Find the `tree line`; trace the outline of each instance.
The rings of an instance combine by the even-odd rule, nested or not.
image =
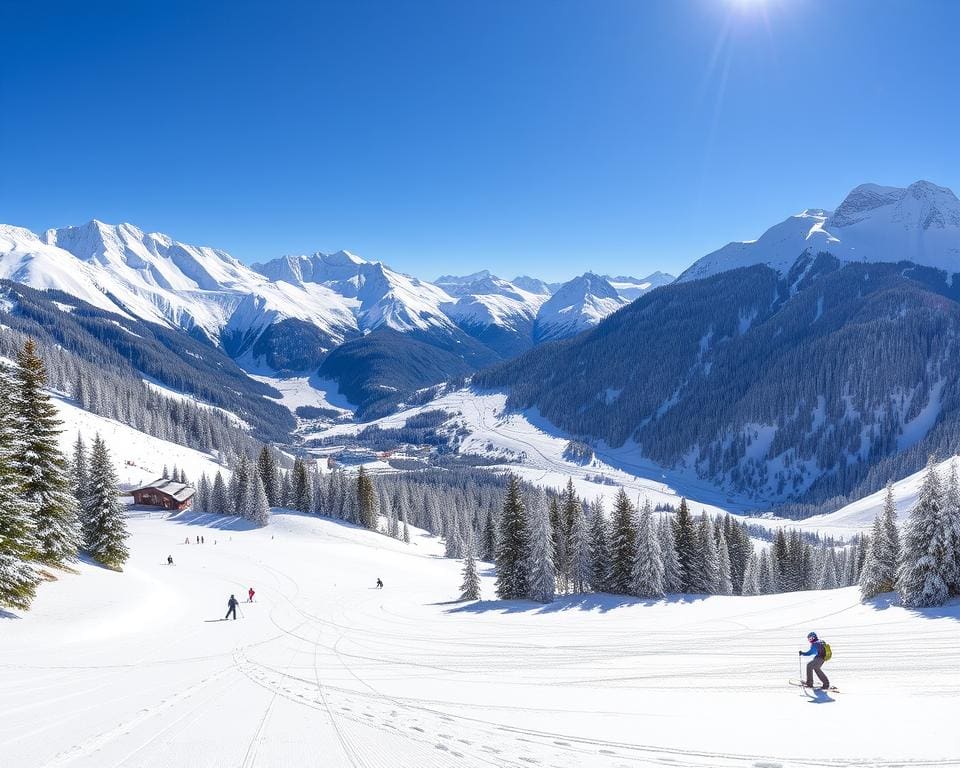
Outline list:
[[[45,388],[48,381],[45,366],[33,341],[28,339],[17,353],[15,366],[0,365],[0,605],[28,609],[42,576],[42,567],[63,567],[74,561],[81,549],[105,566],[119,570],[128,557],[126,521],[118,496],[117,479],[107,445],[99,435],[94,439],[88,460],[85,449],[71,467],[57,445],[61,422]]]

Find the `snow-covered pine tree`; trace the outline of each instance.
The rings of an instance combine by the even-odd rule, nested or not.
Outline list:
[[[227,486],[220,471],[217,471],[212,484],[209,507],[209,511],[221,515],[234,514],[233,506]]]
[[[769,556],[767,549],[762,549],[758,557],[757,578],[757,582],[759,594],[771,594],[773,590],[773,578]]]
[[[567,544],[560,503],[556,497],[551,497],[549,504],[549,513],[552,533],[553,561],[557,570],[559,587],[561,592],[566,592],[566,585],[564,581],[564,575],[567,570]]]
[[[471,536],[466,543],[463,571],[463,581],[461,585],[461,600],[466,601],[473,601],[481,599],[480,582],[475,559],[473,538]]]
[[[312,507],[311,490],[311,484],[307,468],[305,463],[302,459],[296,458],[293,471],[293,508],[304,513],[309,513]]]
[[[884,525],[886,549],[886,556],[896,569],[899,565],[901,558],[901,547],[900,534],[897,522],[897,515],[892,483],[888,483],[884,507]]]
[[[633,587],[633,566],[636,550],[636,510],[622,487],[615,498],[610,527],[610,567],[609,590],[616,594],[631,594]]]
[[[242,516],[261,528],[269,523],[271,512],[269,503],[262,477],[259,472],[249,472],[247,479],[247,487],[243,495],[243,505]]]
[[[668,517],[663,517],[658,524],[658,536],[661,548],[661,554],[664,567],[664,591],[669,594],[678,593],[682,587],[681,571],[675,545],[675,539],[672,520]]]
[[[280,491],[280,481],[279,472],[276,460],[268,445],[263,445],[257,459],[257,469],[263,482],[264,487],[270,506],[277,506],[279,503]]]
[[[953,459],[950,464],[945,503],[943,511],[944,543],[945,548],[943,576],[951,595],[960,595],[960,481],[958,477],[957,460]]]
[[[834,547],[830,546],[827,550],[824,560],[824,566],[820,578],[820,582],[818,588],[822,590],[836,589],[839,585],[839,580],[837,570],[836,552]]]
[[[317,515],[321,515],[325,514],[326,495],[319,466],[319,462],[314,462],[313,468],[310,473],[311,479],[311,499],[312,505],[311,512]]]
[[[405,518],[405,505],[403,496],[398,485],[392,494],[390,505],[392,517],[390,535],[398,540],[402,540],[402,524]]]
[[[231,514],[243,516],[244,502],[244,495],[249,487],[249,476],[254,470],[246,453],[242,452],[238,455],[230,483],[232,509]]]
[[[33,339],[27,341],[18,356],[13,376],[13,410],[20,439],[15,446],[14,459],[23,481],[23,496],[31,505],[34,516],[37,557],[43,563],[56,566],[75,559],[80,539],[77,501],[71,490],[67,463],[58,447],[59,421],[56,409],[45,390],[46,378],[44,363],[37,354]]]
[[[700,591],[706,594],[718,594],[720,585],[720,567],[715,535],[712,522],[705,512],[702,511],[698,525],[698,538],[702,559],[702,579]]]
[[[164,464],[163,467],[162,472],[162,476],[161,474],[162,479],[170,479],[170,472],[167,464]]]
[[[884,518],[888,508],[893,506],[892,486],[888,484],[884,508],[875,518],[859,580],[861,601],[865,602],[880,594],[892,591],[895,587],[896,581],[897,561],[891,562],[888,557],[890,550]]]
[[[21,609],[28,609],[35,594],[40,577],[30,562],[36,552],[34,508],[23,496],[23,485],[24,479],[14,458],[17,451],[18,436],[10,399],[12,388],[10,378],[5,366],[0,365],[0,605]]]
[[[362,464],[358,471],[356,485],[356,497],[360,524],[371,530],[377,530],[378,514],[376,500],[376,493],[373,482]]]
[[[558,579],[564,592],[568,592],[572,578],[573,563],[571,539],[573,522],[581,508],[581,504],[573,484],[572,478],[568,478],[568,482],[561,497],[560,524],[559,540],[563,543],[561,548],[563,557],[561,561],[557,561]],[[553,535],[557,538],[557,532]]]
[[[518,479],[512,473],[509,478],[506,497],[500,519],[496,558],[497,576],[496,589],[499,599],[519,599],[525,597],[527,586],[527,575],[525,569],[525,560],[527,536],[526,511]]]
[[[589,541],[586,519],[584,509],[585,502],[578,504],[573,516],[569,539],[569,553],[570,583],[573,593],[580,594],[585,592],[590,581],[591,567]]]
[[[607,527],[602,504],[598,499],[591,507],[591,512],[588,547],[589,551],[590,569],[589,586],[593,592],[605,592],[608,588],[610,577],[610,554]]]
[[[742,595],[750,596],[760,594],[760,589],[758,577],[759,567],[758,557],[754,551],[748,557],[744,573],[744,578],[741,590]]]
[[[700,551],[696,526],[690,514],[686,499],[682,498],[673,522],[675,542],[675,548],[680,568],[680,574],[681,592],[687,592],[696,591],[702,582],[702,557]]]
[[[192,509],[196,512],[205,513],[210,511],[210,500],[211,488],[209,479],[206,473],[202,473],[198,481],[192,505]]]
[[[718,594],[723,595],[734,595],[729,553],[723,525],[717,527],[717,532],[718,538],[717,547],[719,562],[719,571]]]
[[[932,456],[931,456],[920,488],[918,500],[911,511],[902,542],[902,557],[897,579],[897,588],[903,605],[912,608],[918,608],[942,605],[949,597],[949,587],[944,579],[946,550],[943,511],[945,503],[941,482]]]
[[[73,490],[79,504],[82,505],[88,491],[88,462],[86,446],[84,441],[82,435],[78,432],[73,448],[73,453],[70,463],[70,467]]]
[[[664,567],[658,534],[652,514],[652,508],[650,502],[646,500],[641,511],[637,527],[635,555],[633,566],[633,577],[632,594],[645,598],[660,598],[664,596]]]
[[[459,509],[456,504],[450,504],[447,508],[448,523],[444,526],[445,532],[445,557],[455,559],[459,559],[458,554],[462,547],[460,540],[461,530]]]
[[[129,555],[126,541],[128,536],[124,507],[120,501],[116,473],[105,442],[97,433],[91,447],[87,495],[84,501],[83,528],[84,547],[96,561],[114,570],[121,570]]]
[[[280,499],[280,506],[287,508],[295,508],[294,492],[293,487],[293,470],[289,470],[281,472]]]
[[[557,575],[553,559],[553,539],[550,520],[550,508],[545,494],[542,488],[533,493],[528,505],[527,528],[524,569],[527,576],[527,586],[526,595],[529,599],[543,603],[549,603],[554,600],[556,589]]]
[[[401,509],[401,514],[400,516],[402,528],[402,539],[404,542],[409,544],[411,539],[409,529],[406,504]]]

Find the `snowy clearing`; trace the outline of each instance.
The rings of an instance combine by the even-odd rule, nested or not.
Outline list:
[[[417,536],[410,546],[333,521],[278,513],[268,529],[248,530],[233,518],[132,519],[132,557],[123,575],[84,564],[41,588],[33,610],[22,618],[0,613],[0,755],[16,768],[153,766],[520,766],[777,766],[960,764],[960,737],[954,725],[960,678],[960,604],[916,614],[882,602],[862,607],[854,589],[754,597],[655,602],[600,596],[566,598],[546,607],[528,603],[453,604],[461,578],[457,562],[441,559],[439,542]],[[808,694],[786,683],[798,675],[797,651],[812,628],[835,648],[827,670],[841,694]],[[231,591],[243,600],[250,585],[258,590],[255,604],[242,603],[242,620],[221,622]],[[493,594],[489,573],[483,579],[484,595]],[[381,592],[372,588],[378,575],[387,585]],[[184,545],[202,533],[208,543]]]
[[[310,406],[338,411],[345,415],[352,415],[355,410],[344,395],[340,395],[338,382],[321,378],[315,374],[308,377],[282,377],[271,375],[247,373],[252,378],[268,385],[281,392],[281,397],[276,399],[293,413],[301,406]]]

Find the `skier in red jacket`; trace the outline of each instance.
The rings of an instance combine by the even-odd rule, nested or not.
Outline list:
[[[248,590],[248,602],[253,602],[254,600],[255,591],[252,586]]]

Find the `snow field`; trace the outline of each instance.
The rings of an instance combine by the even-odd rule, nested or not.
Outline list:
[[[853,589],[742,598],[721,597],[653,602],[608,596],[566,597],[549,606],[520,602],[453,603],[461,583],[459,563],[441,558],[441,544],[416,532],[411,546],[331,520],[278,512],[268,528],[250,530],[236,519],[189,515],[170,520],[151,515],[131,519],[131,559],[123,575],[85,564],[43,587],[30,614],[0,620],[0,750],[5,764],[25,768],[44,766],[211,766],[692,766],[960,764],[960,740],[954,724],[960,681],[960,604],[921,614],[880,603],[861,606]],[[842,693],[809,695],[785,683],[799,674],[798,649],[811,628],[832,644],[836,656],[825,668]],[[231,591],[243,601],[251,584],[258,591],[255,604],[241,603],[242,620],[221,622]],[[492,573],[483,566],[483,593],[493,596]],[[202,533],[207,544],[182,543]],[[379,575],[386,584],[382,591],[371,588]]]

